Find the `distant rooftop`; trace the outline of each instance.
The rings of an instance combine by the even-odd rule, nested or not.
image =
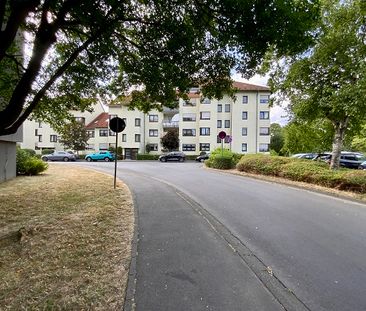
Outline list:
[[[108,113],[104,112],[99,115],[85,127],[87,128],[85,129],[105,128],[108,128],[109,118],[109,117]]]

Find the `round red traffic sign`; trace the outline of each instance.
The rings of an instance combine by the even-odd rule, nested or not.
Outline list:
[[[224,139],[226,137],[226,133],[224,131],[220,131],[218,135],[220,139]]]

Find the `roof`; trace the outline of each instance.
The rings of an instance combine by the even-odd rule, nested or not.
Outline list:
[[[85,127],[87,128],[85,129],[105,128],[108,128],[109,118],[109,117],[108,113],[104,112],[99,115]]]
[[[241,91],[270,91],[270,89],[269,87],[256,85],[251,84],[242,82],[238,82],[234,81],[233,83],[233,87]]]

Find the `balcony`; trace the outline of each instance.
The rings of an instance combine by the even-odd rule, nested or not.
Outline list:
[[[179,121],[173,121],[168,119],[164,119],[166,120],[163,120],[163,127],[164,129],[169,128],[178,128],[179,126]]]

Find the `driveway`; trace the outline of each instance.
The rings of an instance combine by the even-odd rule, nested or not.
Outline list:
[[[186,297],[188,301],[183,305],[185,287],[175,287],[170,294],[179,290],[181,298],[163,295],[163,290],[157,292],[157,283],[165,279],[150,280],[147,274],[154,274],[155,269],[164,272],[168,279],[180,279],[180,283],[196,284],[191,293],[199,292],[198,296],[207,302],[208,310],[276,310],[275,299],[284,308],[290,310],[303,307],[312,310],[366,310],[366,205],[291,187],[218,172],[205,169],[199,163],[163,163],[147,162],[118,162],[118,177],[125,181],[134,193],[139,215],[139,247],[143,253],[137,255],[137,271],[136,296],[137,310],[203,310],[204,303],[195,305],[191,294]],[[113,169],[113,163],[78,163],[111,173]],[[152,297],[158,297],[163,301],[173,303],[169,308],[147,306],[152,301]],[[166,263],[181,258],[179,271],[164,270]],[[193,271],[205,271],[206,276],[201,279],[188,269],[197,263]],[[250,294],[244,284],[253,284],[258,289]],[[150,296],[144,298],[138,294],[147,289]],[[258,261],[253,263],[245,257],[245,252]],[[214,254],[212,259],[217,257],[217,262],[210,261],[205,254]],[[156,252],[160,249],[166,250],[165,245],[170,245],[169,251]],[[295,294],[293,296],[283,295],[284,291]],[[253,293],[262,295],[259,301]],[[234,283],[244,278],[247,282]],[[227,300],[233,300],[233,304],[227,304]],[[263,301],[262,307],[255,302]],[[266,272],[261,275],[261,267]],[[208,281],[208,274],[213,277]]]

